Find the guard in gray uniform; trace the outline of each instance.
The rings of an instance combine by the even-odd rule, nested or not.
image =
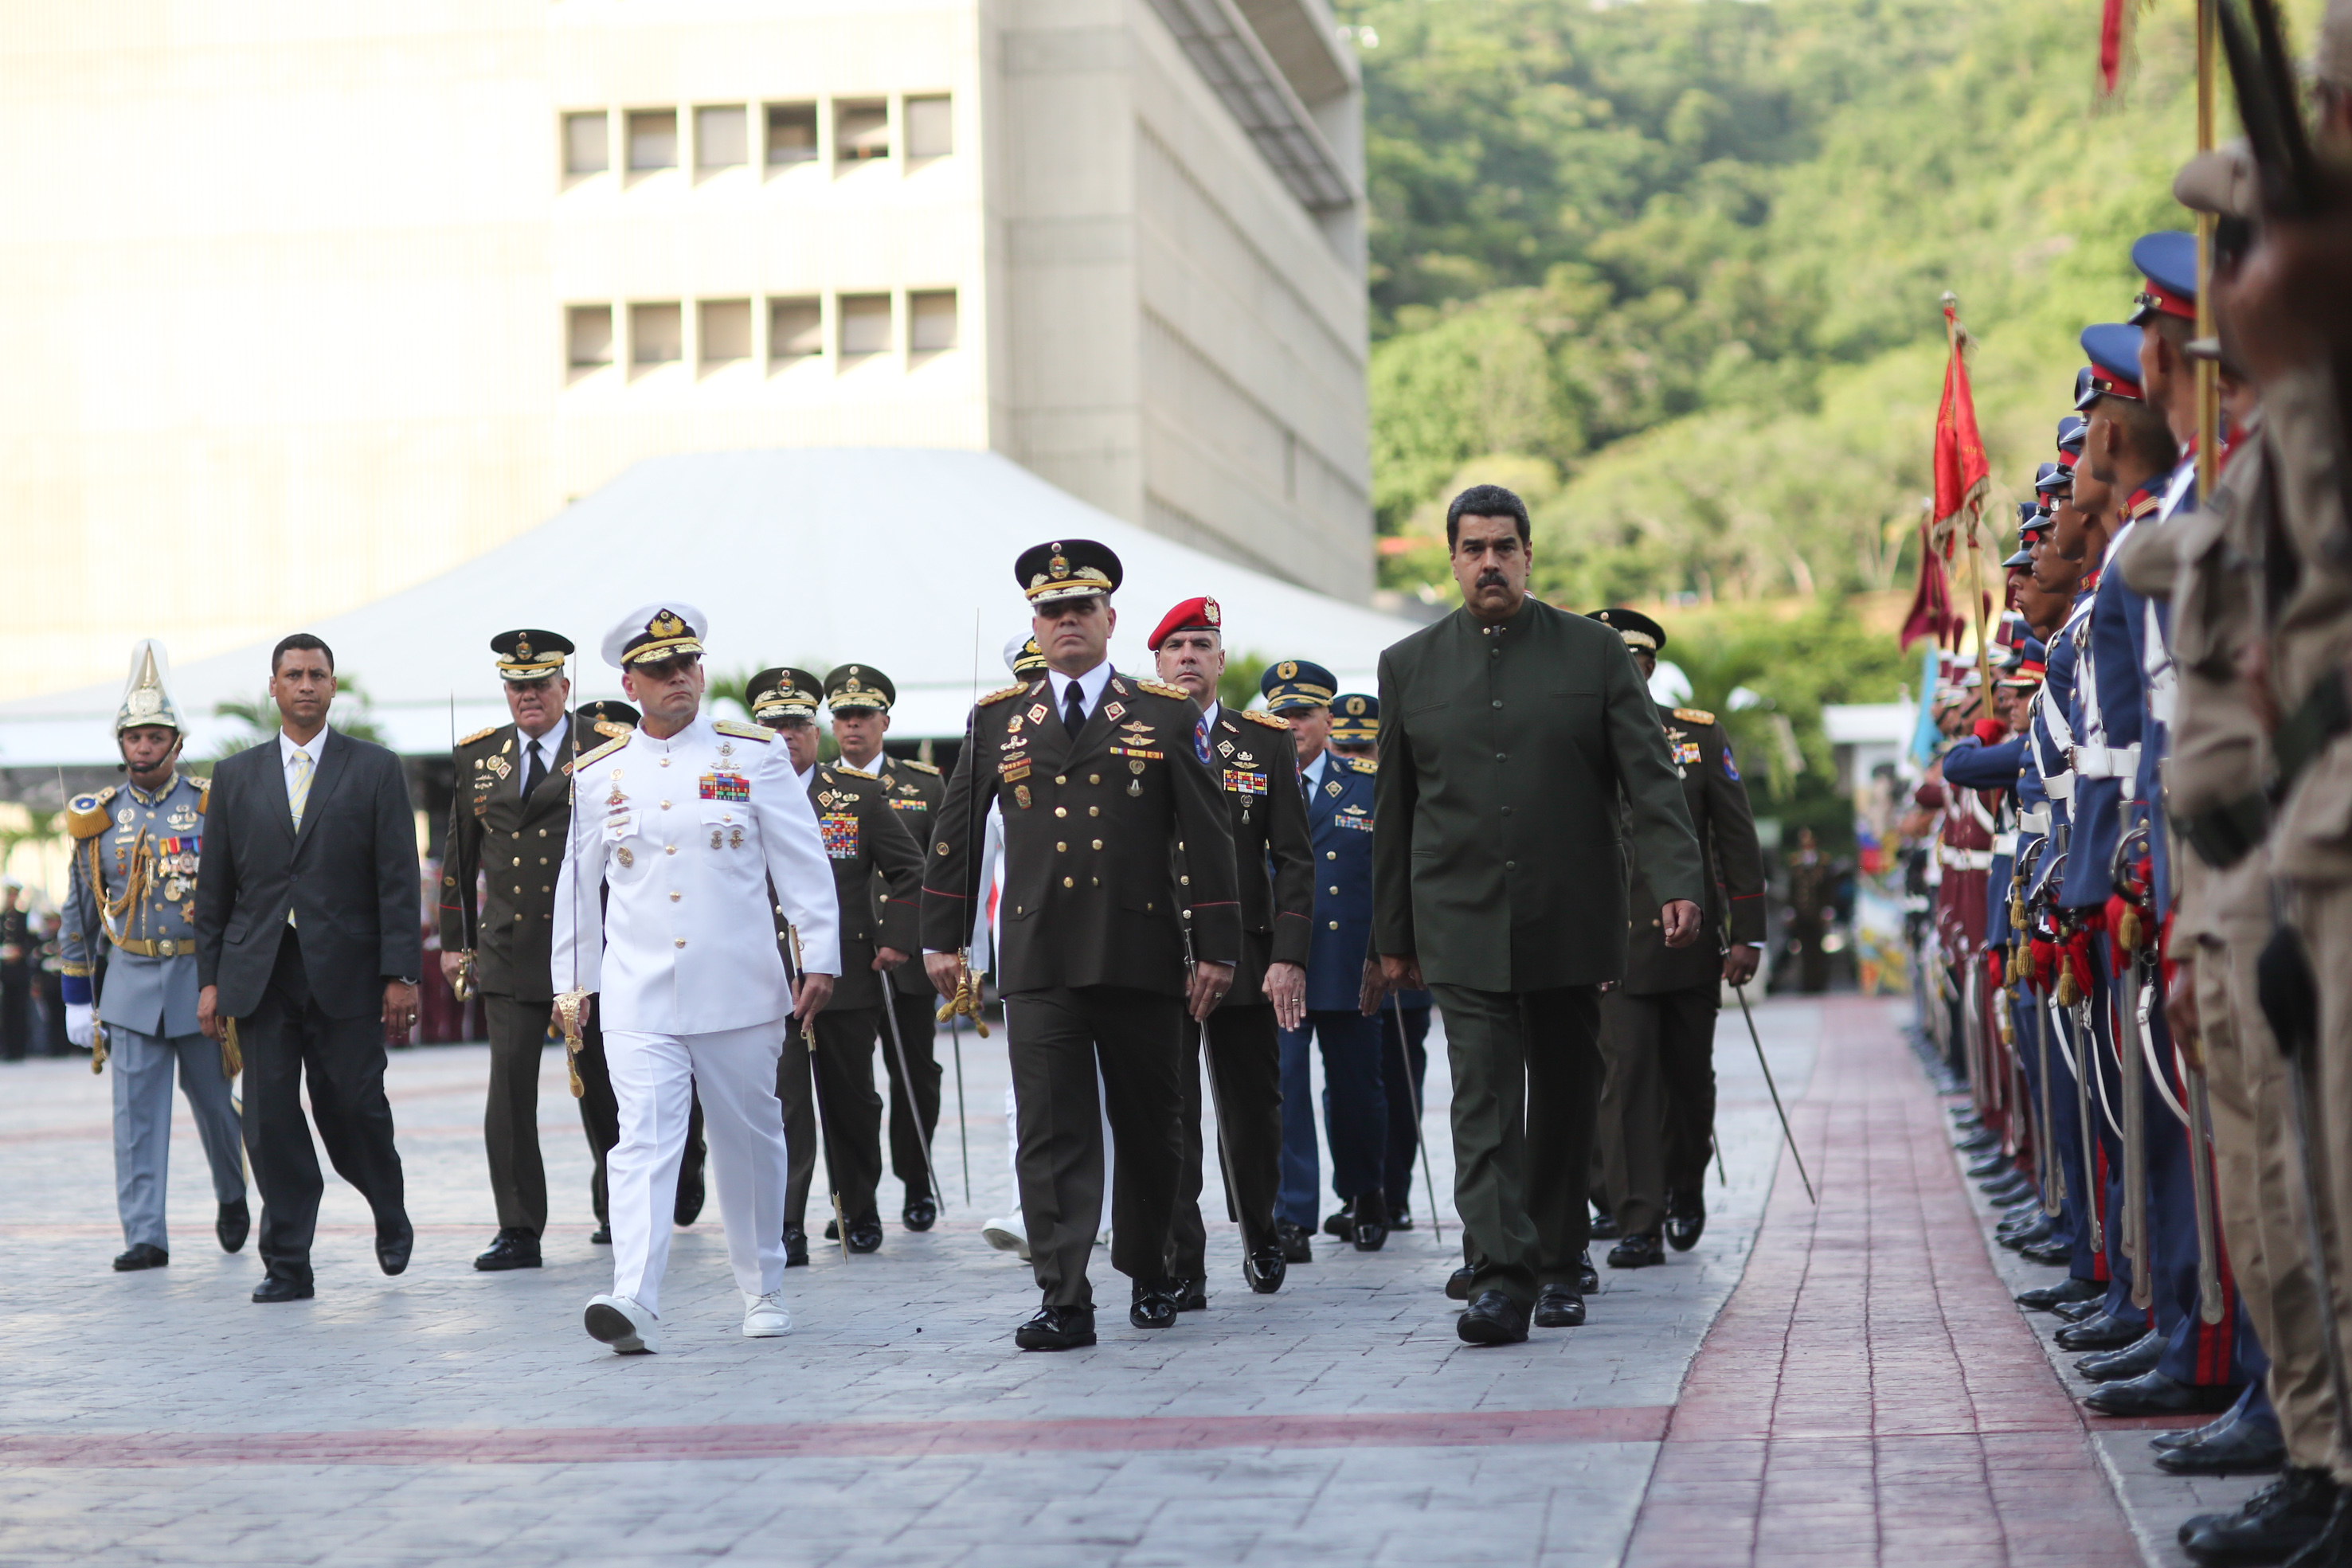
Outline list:
[[[62,930],[61,970],[68,1040],[93,1050],[96,1064],[111,1060],[118,1204],[127,1248],[112,1264],[121,1272],[163,1266],[170,1260],[165,1218],[172,1092],[176,1071],[209,1161],[218,1207],[215,1232],[225,1251],[238,1252],[249,1233],[239,1119],[224,1059],[227,1050],[198,1031],[194,904],[208,785],[176,769],[184,730],[167,687],[168,658],[161,643],[148,639],[136,645],[115,729],[128,782],[68,802],[72,859]]]

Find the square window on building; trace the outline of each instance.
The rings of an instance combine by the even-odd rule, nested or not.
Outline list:
[[[813,161],[818,156],[817,111],[814,103],[769,105],[766,110],[766,162],[772,166],[791,165]]]
[[[605,172],[610,167],[607,116],[603,110],[566,113],[563,118],[565,172],[572,175],[584,175]]]
[[[889,295],[846,295],[840,297],[840,350],[844,357],[875,355],[891,350],[891,300]]]
[[[751,305],[749,299],[702,301],[699,306],[699,358],[705,367],[749,360],[751,356],[752,343]]]
[[[866,162],[889,156],[889,128],[887,104],[877,103],[845,103],[838,106],[835,125],[836,159],[843,162]]]
[[[910,293],[909,349],[919,354],[948,351],[958,348],[958,319],[957,295],[952,289]]]
[[[951,99],[946,95],[907,98],[905,105],[906,150],[910,160],[921,160],[949,156],[953,151]]]
[[[787,364],[820,356],[824,350],[824,333],[820,301],[814,298],[780,298],[770,301],[772,363]]]
[[[748,162],[746,111],[741,106],[701,107],[695,111],[696,162],[698,168],[708,171],[740,166]]]
[[[628,166],[633,172],[673,168],[677,165],[677,118],[675,110],[632,110],[627,116],[629,145]]]
[[[677,361],[683,355],[681,307],[675,303],[632,305],[630,324],[632,364],[642,367]]]
[[[567,317],[567,340],[568,364],[577,371],[612,364],[614,357],[613,311],[609,304],[570,307]]]

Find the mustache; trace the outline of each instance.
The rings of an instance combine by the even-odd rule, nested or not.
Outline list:
[[[1507,584],[1507,578],[1500,570],[1491,568],[1482,571],[1476,580],[1478,586],[1502,586]]]

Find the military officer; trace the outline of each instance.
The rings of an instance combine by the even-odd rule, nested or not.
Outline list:
[[[892,1173],[904,1184],[902,1220],[909,1230],[927,1231],[937,1221],[940,1195],[931,1189],[928,1162],[940,1115],[941,1071],[934,1052],[936,997],[919,964],[900,964],[887,977],[882,1053],[891,1092],[888,1128]],[[945,792],[945,780],[937,768],[919,759],[892,757],[883,747],[897,695],[889,676],[867,664],[837,667],[825,679],[825,698],[842,761],[879,779],[881,797],[918,848],[918,869],[922,847],[929,845],[930,817]],[[878,915],[888,893],[879,875],[873,890]],[[904,1078],[913,1075],[912,1092]]]
[[[672,601],[641,606],[604,636],[602,651],[644,713],[639,727],[580,757],[574,770],[579,802],[558,883],[551,968],[560,1016],[595,995],[623,1134],[610,1158],[614,1274],[613,1290],[591,1299],[583,1318],[589,1334],[625,1354],[657,1349],[659,1293],[671,1233],[665,1202],[686,1138],[690,1087],[700,1091],[714,1146],[713,1169],[734,1279],[745,1300],[743,1335],[772,1338],[791,1328],[782,1294],[787,1152],[775,1082],[786,1014],[811,1020],[822,1013],[839,969],[836,900],[819,828],[784,749],[764,727],[702,716],[704,616],[691,605]],[[792,984],[770,920],[778,904],[802,936],[802,973]]]
[[[1304,1022],[1305,963],[1310,942],[1314,874],[1304,804],[1297,793],[1295,743],[1286,722],[1269,714],[1231,711],[1218,701],[1218,683],[1224,667],[1221,606],[1205,595],[1182,601],[1167,612],[1148,642],[1161,680],[1188,693],[1201,711],[1192,739],[1197,756],[1222,783],[1237,852],[1244,956],[1231,991],[1213,1016],[1186,1031],[1188,1061],[1201,1052],[1202,1035],[1215,1088],[1220,1150],[1230,1203],[1242,1228],[1246,1282],[1261,1294],[1279,1288],[1288,1259],[1275,1227],[1283,1143],[1279,1031]],[[1203,1170],[1198,1066],[1182,1069],[1184,1166],[1179,1180],[1169,1271],[1184,1282],[1184,1310],[1205,1308],[1205,1233],[1198,1206]]]
[[[805,1206],[820,1139],[852,1252],[877,1251],[884,1239],[875,1196],[881,1171],[881,1102],[873,1082],[873,1058],[888,971],[905,963],[918,946],[922,852],[900,823],[875,776],[843,763],[820,764],[815,718],[821,699],[819,680],[806,670],[781,667],[756,674],[750,684],[753,717],[780,735],[818,818],[835,885],[843,968],[826,1011],[785,1042],[777,1077],[791,1157],[784,1218],[788,1263],[806,1261]],[[837,1222],[827,1222],[827,1239],[841,1239]]]
[[[240,1251],[249,1233],[240,1126],[223,1048],[199,1033],[193,915],[208,785],[175,768],[185,734],[168,686],[168,658],[161,643],[138,643],[114,727],[128,781],[68,801],[66,821],[73,850],[61,938],[62,988],[68,1040],[111,1061],[118,1208],[127,1249],[112,1263],[121,1272],[164,1266],[170,1252],[165,1220],[172,1093],[175,1071],[208,1159],[216,1202],[215,1235],[226,1252]]]
[[[1324,1108],[1340,1212],[1333,1218],[1357,1250],[1378,1250],[1387,1239],[1389,1210],[1382,1185],[1389,1116],[1384,1090],[1380,1017],[1362,1011],[1362,968],[1370,932],[1373,767],[1335,755],[1327,744],[1337,681],[1326,668],[1308,661],[1285,660],[1267,666],[1259,681],[1268,712],[1290,724],[1299,759],[1299,789],[1305,803],[1314,875],[1311,947],[1307,968],[1306,1015],[1301,1026],[1281,1030],[1283,1180],[1276,1227],[1287,1261],[1310,1261],[1319,1172],[1308,1056],[1310,1042],[1321,1050],[1326,1086]]]
[[[1705,873],[1702,941],[1679,949],[1664,946],[1658,918],[1643,913],[1659,904],[1636,854],[1630,871],[1633,896],[1624,979],[1601,998],[1601,1045],[1604,1074],[1596,1137],[1599,1167],[1620,1239],[1606,1258],[1612,1267],[1634,1269],[1664,1261],[1664,1241],[1688,1251],[1705,1227],[1704,1179],[1712,1144],[1716,1096],[1712,1052],[1721,983],[1743,984],[1756,975],[1765,936],[1764,869],[1750,808],[1728,738],[1709,711],[1659,704],[1658,714],[1700,847]],[[1667,634],[1653,619],[1629,609],[1611,607],[1591,615],[1618,632],[1645,684],[1653,674]]]
[[[1099,1227],[1102,1165],[1100,1104],[1107,1099],[1119,1161],[1112,1262],[1132,1281],[1131,1324],[1160,1329],[1176,1322],[1179,1290],[1165,1260],[1178,1172],[1183,1019],[1203,1019],[1230,987],[1242,946],[1232,833],[1217,786],[1192,745],[1200,713],[1183,689],[1120,674],[1107,658],[1121,570],[1117,555],[1096,541],[1069,538],[1024,550],[1014,568],[1048,671],[981,699],[936,823],[922,910],[926,967],[940,994],[952,997],[968,982],[960,956],[973,925],[972,863],[988,805],[1003,805],[1003,936],[997,985],[1007,1000],[1008,1048],[1018,1106],[1022,1207],[1043,1307],[1014,1336],[1022,1349],[1061,1350],[1097,1341],[1087,1260]],[[1186,883],[1171,873],[1181,854]]]

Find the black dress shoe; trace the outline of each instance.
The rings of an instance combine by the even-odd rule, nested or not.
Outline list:
[[[2140,1377],[2154,1370],[2165,1349],[2165,1337],[2153,1328],[2128,1345],[2119,1349],[2085,1355],[2074,1364],[2078,1374],[2094,1382],[2120,1382]]]
[[[2056,1284],[2034,1288],[2020,1293],[2015,1299],[2019,1306],[2029,1311],[2048,1312],[2063,1305],[2099,1299],[2104,1296],[2105,1287],[2095,1281],[2071,1276]]]
[[[589,1239],[592,1245],[612,1246],[612,1236],[609,1223],[600,1223],[596,1229],[593,1231]]]
[[[1384,1246],[1389,1231],[1386,1204],[1382,1193],[1360,1194],[1350,1204],[1352,1228],[1349,1239],[1355,1249],[1360,1252],[1378,1251]]]
[[[1172,1326],[1178,1319],[1181,1281],[1172,1279],[1146,1282],[1139,1281],[1133,1286],[1129,1319],[1131,1325],[1139,1329],[1162,1329]]]
[[[2193,1516],[2179,1527],[2179,1539],[2190,1559],[2200,1565],[2280,1563],[2318,1539],[2327,1529],[2341,1492],[2324,1470],[2300,1468],[2287,1470],[2280,1479],[2256,1492],[2234,1513]]]
[[[1289,1219],[1278,1219],[1276,1226],[1277,1240],[1286,1262],[1306,1263],[1313,1261],[1312,1237],[1305,1228]]]
[[[1390,1218],[1389,1228],[1392,1232],[1412,1231],[1414,1228],[1412,1218],[1409,1209],[1399,1206],[1392,1211]]]
[[[1960,1154],[1973,1157],[1982,1155],[2000,1145],[2000,1138],[1997,1134],[1980,1127],[1955,1140],[1954,1147]]]
[[[1667,1196],[1667,1214],[1664,1228],[1665,1241],[1674,1250],[1686,1252],[1696,1245],[1703,1234],[1706,1217],[1702,1190],[1696,1189],[1669,1189]]]
[[[310,1299],[315,1295],[314,1284],[309,1281],[297,1281],[272,1274],[266,1277],[252,1294],[251,1300],[257,1303],[272,1303]]]
[[[869,1254],[878,1250],[883,1243],[884,1236],[883,1228],[877,1217],[849,1221],[847,1235],[847,1248],[852,1253]]]
[[[2044,1267],[2063,1267],[2071,1265],[2074,1254],[2072,1240],[2063,1237],[2054,1236],[2041,1244],[2021,1249],[2020,1255],[2028,1261]]]
[[[2262,1474],[2278,1471],[2286,1462],[2283,1437],[2273,1420],[2245,1418],[2228,1423],[2220,1432],[2160,1451],[2153,1460],[2158,1469],[2173,1475],[2204,1475]]]
[[[2146,1321],[2125,1319],[2100,1312],[2059,1331],[2053,1338],[2061,1349],[2077,1353],[2120,1349],[2142,1337],[2147,1331]]]
[[[837,1220],[827,1220],[823,1232],[824,1239],[829,1241],[838,1241],[841,1236]]]
[[[215,1223],[215,1236],[225,1253],[235,1254],[239,1252],[248,1238],[250,1228],[250,1214],[247,1201],[241,1197],[234,1202],[219,1204]]]
[[[2105,1290],[2104,1286],[2097,1286],[2098,1294],[2053,1309],[2053,1314],[2069,1324],[2083,1322],[2102,1312]]]
[[[1617,1220],[1612,1213],[1594,1213],[1590,1224],[1589,1234],[1593,1240],[1614,1240],[1622,1235]]]
[[[808,1242],[804,1228],[797,1224],[786,1224],[783,1232],[786,1267],[806,1267],[809,1262]]]
[[[1454,1270],[1449,1276],[1444,1288],[1444,1293],[1449,1300],[1467,1301],[1469,1298],[1469,1289],[1476,1271],[1469,1266],[1465,1265]]]
[[[674,1203],[674,1220],[678,1227],[688,1227],[695,1223],[702,1211],[706,1199],[706,1189],[703,1171],[697,1169],[689,1174],[682,1170]]]
[[[1352,1204],[1343,1204],[1341,1207],[1326,1218],[1322,1226],[1322,1232],[1335,1239],[1347,1240],[1352,1233]]]
[[[2000,1151],[1997,1146],[1968,1166],[1966,1173],[1969,1179],[1982,1181],[2013,1170],[2013,1157]]]
[[[1578,1289],[1580,1293],[1590,1294],[1598,1291],[1600,1281],[1598,1271],[1592,1261],[1591,1251],[1588,1248],[1580,1253],[1577,1267],[1577,1280]]]
[[[1058,1351],[1097,1344],[1093,1308],[1049,1305],[1043,1307],[1015,1332],[1016,1346],[1025,1351]]]
[[[2211,1414],[2234,1401],[2239,1392],[2236,1386],[2210,1387],[2183,1384],[2159,1372],[2152,1371],[2137,1379],[2105,1384],[2084,1398],[2084,1408],[2104,1416],[2121,1416]]]
[[[168,1265],[168,1254],[165,1249],[148,1243],[136,1243],[113,1259],[112,1267],[115,1271],[135,1271],[162,1267]]]
[[[1499,1289],[1483,1291],[1456,1320],[1457,1335],[1463,1342],[1475,1345],[1495,1345],[1525,1342],[1528,1336],[1528,1320],[1526,1312]]]
[[[1179,1312],[1204,1311],[1207,1305],[1203,1281],[1195,1279],[1182,1279],[1176,1281]]]
[[[383,1272],[388,1276],[398,1276],[409,1266],[414,1244],[414,1230],[410,1222],[404,1214],[391,1225],[378,1224],[374,1249]]]
[[[491,1247],[474,1260],[474,1269],[483,1271],[499,1271],[542,1267],[540,1239],[531,1230],[517,1228],[505,1228],[500,1230]]]
[[[2149,1440],[2149,1446],[2159,1453],[2189,1444],[2206,1441],[2220,1436],[2244,1415],[2247,1402],[2242,1399],[2209,1423],[2195,1427],[2177,1428],[2160,1432]]]
[[[1586,1307],[1582,1294],[1564,1284],[1551,1283],[1540,1287],[1533,1316],[1534,1326],[1549,1328],[1582,1326],[1586,1320]]]
[[[1629,1235],[1611,1249],[1606,1260],[1612,1269],[1634,1269],[1659,1265],[1666,1261],[1663,1239],[1656,1233]]]
[[[1278,1246],[1268,1245],[1256,1249],[1245,1257],[1244,1267],[1244,1277],[1253,1291],[1263,1294],[1272,1293],[1279,1290],[1287,1272],[1283,1251]]]
[[[929,1230],[937,1221],[939,1210],[936,1201],[929,1196],[908,1199],[902,1211],[902,1221],[909,1231],[920,1233]]]
[[[2005,1237],[1997,1239],[2000,1245],[2011,1251],[2022,1251],[2027,1246],[2040,1246],[2050,1241],[2054,1235],[2046,1223],[2036,1223],[2022,1227]]]
[[[2014,1200],[2032,1197],[2034,1194],[2032,1185],[2022,1175],[2012,1173],[2010,1176],[1979,1184],[1979,1188],[1989,1199],[1996,1203],[2005,1203]]]

